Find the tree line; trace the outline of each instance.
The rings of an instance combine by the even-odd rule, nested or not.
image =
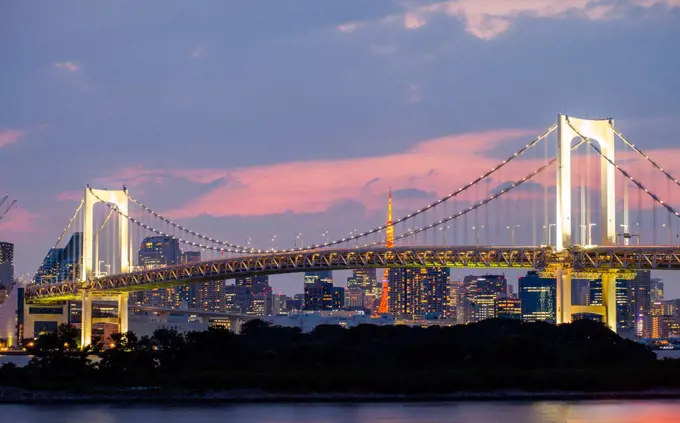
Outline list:
[[[197,389],[233,389],[256,388],[279,392],[360,392],[439,393],[463,390],[517,389],[540,390],[551,389],[598,390],[642,389],[680,386],[680,366],[676,360],[660,361],[646,346],[622,338],[598,322],[583,320],[557,326],[546,323],[528,323],[506,319],[492,319],[473,324],[448,327],[419,327],[362,325],[347,329],[333,325],[320,325],[308,334],[297,328],[274,326],[260,320],[251,321],[243,325],[240,335],[221,328],[212,328],[206,331],[182,333],[169,329],[157,329],[152,336],[139,337],[133,333],[115,334],[108,340],[84,351],[78,350],[79,331],[71,326],[61,325],[56,332],[41,335],[26,347],[34,357],[26,367],[7,365],[0,368],[0,384],[36,388],[73,388],[146,386]]]

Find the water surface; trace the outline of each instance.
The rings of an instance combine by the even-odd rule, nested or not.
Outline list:
[[[540,401],[532,402],[478,402],[424,403],[336,404],[256,404],[223,406],[173,407],[148,405],[124,407],[116,405],[43,406],[29,405],[0,405],[0,421],[16,423],[216,423],[420,423],[642,423],[680,423],[680,401],[618,401],[585,401],[563,402]]]

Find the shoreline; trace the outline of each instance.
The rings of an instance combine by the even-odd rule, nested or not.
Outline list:
[[[247,391],[209,391],[203,392],[146,388],[105,391],[85,394],[71,391],[48,391],[11,388],[0,388],[0,404],[72,405],[77,404],[117,404],[124,403],[132,405],[150,404],[182,406],[261,403],[265,404],[298,403],[350,403],[439,402],[504,401],[580,401],[680,399],[680,390],[616,391],[595,392],[567,391],[533,392],[525,391],[461,392],[446,394],[375,394],[353,393],[317,393],[297,394],[271,393],[257,390]]]

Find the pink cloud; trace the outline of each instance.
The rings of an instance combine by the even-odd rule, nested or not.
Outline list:
[[[61,193],[57,195],[57,201],[79,201],[83,198],[83,194],[84,195],[82,190],[77,190],[79,191],[66,191]]]
[[[0,233],[8,235],[20,235],[30,233],[35,233],[40,231],[40,229],[36,222],[39,217],[39,215],[28,211],[20,207],[13,207],[0,223]]]
[[[65,70],[72,73],[76,72],[79,70],[79,66],[75,63],[71,61],[67,61],[63,62],[58,62],[54,63],[54,67],[56,68]]]
[[[543,18],[563,18],[573,12],[582,18],[592,21],[610,20],[623,18],[625,15],[623,6],[615,4],[603,4],[590,0],[444,0],[424,5],[412,3],[403,14],[387,16],[374,23],[392,25],[397,23],[407,30],[417,29],[427,25],[429,18],[434,15],[442,15],[452,17],[463,21],[467,32],[478,38],[486,40],[492,39],[506,32],[519,17]],[[669,8],[680,7],[680,0],[630,0],[628,6],[635,6],[649,9],[655,6],[665,6]],[[355,29],[358,23],[353,23]]]
[[[9,129],[11,130],[3,130],[5,131],[0,130],[0,147],[2,147],[10,144],[15,143],[24,135],[25,135],[25,131],[19,130],[15,130]]]
[[[199,169],[157,170],[138,167],[127,168],[108,180],[140,188],[147,184],[154,183],[157,178],[173,177],[203,184],[223,180],[221,186],[181,207],[167,212],[176,218],[189,217],[205,214],[218,216],[239,215],[264,215],[288,212],[320,212],[340,202],[350,199],[360,202],[370,209],[384,208],[384,199],[380,196],[390,185],[393,189],[406,188],[418,188],[436,192],[439,196],[470,181],[465,179],[484,171],[499,162],[498,158],[489,158],[484,154],[509,141],[516,141],[517,137],[530,138],[537,130],[501,130],[444,137],[423,142],[403,153],[354,159],[322,160],[285,163],[272,165],[230,169]],[[247,198],[248,201],[233,201],[234,198]],[[503,177],[510,179],[514,174],[509,173]],[[381,179],[369,184],[376,176]],[[474,194],[465,194],[472,198]]]

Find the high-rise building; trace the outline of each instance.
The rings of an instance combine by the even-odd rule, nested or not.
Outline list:
[[[521,320],[522,317],[521,302],[518,298],[500,298],[495,300],[495,318],[503,318]]]
[[[591,304],[590,280],[586,279],[572,279],[572,305],[587,306]]]
[[[536,271],[529,271],[526,276],[519,278],[519,297],[521,302],[522,320],[527,322],[544,321],[555,322],[557,306],[556,301],[556,280],[551,278],[541,278]]]
[[[651,304],[651,271],[642,270],[637,272],[635,278],[630,282],[631,310],[632,318],[637,336],[643,336],[645,332],[650,332],[647,328],[649,324],[647,317],[649,315]]]
[[[464,294],[463,285],[462,281],[450,281],[449,286],[448,300],[448,304],[446,314],[446,318],[455,320],[461,323],[465,322],[462,316],[459,320],[458,315],[459,307],[462,312],[463,308],[463,302]]]
[[[251,305],[249,292],[244,286],[230,285],[224,286],[224,311],[228,313],[245,314],[250,310]]]
[[[657,278],[652,278],[650,285],[650,303],[659,303],[664,301],[664,284],[662,280]]]
[[[0,242],[0,285],[9,288],[14,280],[14,244],[6,242]]]
[[[304,310],[330,310],[333,306],[333,299],[332,292],[333,284],[332,271],[317,271],[313,272],[305,272],[304,277],[304,300],[302,306]]]
[[[236,278],[233,285],[245,287],[251,294],[267,293],[271,293],[272,290],[269,284],[269,275],[252,275],[247,277]]]
[[[463,316],[464,323],[476,322],[495,317],[495,303],[497,299],[503,298],[507,298],[507,280],[504,275],[487,275],[479,276],[471,275],[465,277],[463,281],[464,288],[463,309]]]
[[[388,275],[389,289],[389,296],[388,307],[391,314],[405,318],[425,318],[430,319],[443,318],[448,307],[449,281],[449,268],[399,268],[389,269]]]
[[[218,281],[212,281],[204,283],[198,288],[198,294],[199,308],[204,311],[221,312],[225,312],[226,300],[226,286],[225,281],[222,280]]]
[[[71,280],[77,280],[80,278],[82,261],[82,232],[74,232],[64,248],[56,248],[50,249],[47,255],[44,259],[34,278],[34,283],[38,284],[55,283]]]
[[[364,292],[362,288],[354,286],[355,287],[348,287],[345,291],[345,308],[351,310],[355,310],[364,309]]]
[[[633,320],[631,310],[631,302],[630,281],[621,279],[616,281],[616,302],[617,324],[617,329],[625,329],[633,327]],[[589,297],[590,301],[589,305],[596,306],[602,306],[602,281],[598,279],[598,280],[589,281],[590,291]]]
[[[332,302],[331,309],[336,310],[340,310],[344,309],[345,305],[345,288],[341,287],[332,287],[331,290]]]
[[[200,284],[190,284],[188,285],[182,285],[174,288],[175,294],[178,301],[177,308],[183,308],[194,309],[199,308],[198,295]],[[186,264],[201,262],[201,251],[182,251],[179,260],[179,264]]]
[[[167,236],[150,236],[142,240],[138,254],[138,265],[145,269],[151,269],[179,264],[181,259],[181,252],[178,239]],[[131,297],[131,301],[139,304],[157,307],[169,307],[174,308],[189,307],[189,304],[184,304],[185,297],[187,297],[186,288],[181,287],[163,288],[157,288],[153,290],[135,293]]]

